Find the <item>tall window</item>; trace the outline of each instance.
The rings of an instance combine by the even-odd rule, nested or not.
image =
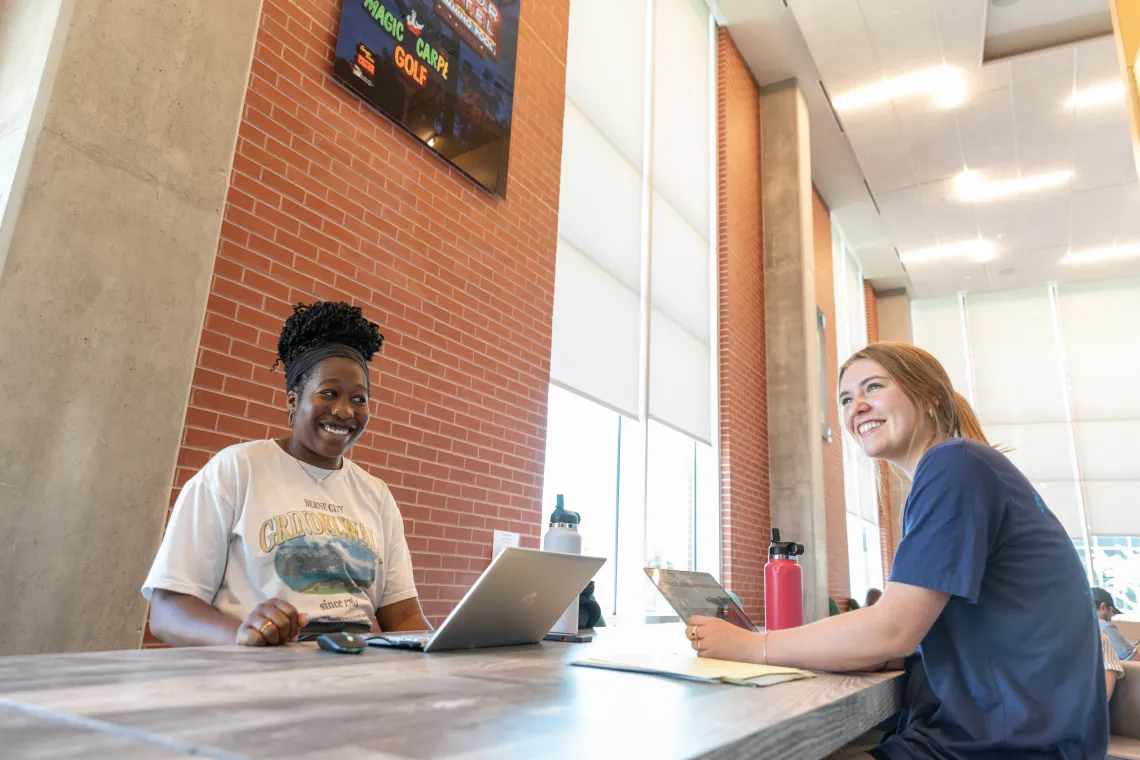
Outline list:
[[[912,315],[915,342],[940,358],[955,385],[972,401],[988,438],[1011,449],[1010,458],[1027,476],[1070,535],[1092,582],[1110,589],[1123,609],[1140,616],[1140,460],[1132,454],[1140,429],[1140,400],[1134,381],[1140,371],[1140,280],[1061,286],[913,302]]]
[[[558,492],[567,494],[567,507],[583,513],[583,532],[594,552],[610,559],[596,585],[604,612],[633,617],[658,611],[657,595],[642,572],[646,564],[719,571],[719,491],[715,449],[716,433],[714,167],[715,26],[705,3],[695,0],[571,0],[551,370],[552,382],[544,503],[551,508]],[[586,524],[603,518],[610,526],[603,530]],[[583,504],[569,497],[581,489]]]
[[[869,588],[883,588],[882,558],[879,540],[877,474],[874,462],[864,455],[858,444],[846,434],[841,417],[836,423],[836,431],[842,438],[845,501],[847,512],[847,530],[850,594],[861,602]],[[866,346],[868,341],[864,293],[864,282],[860,266],[850,250],[838,225],[833,224],[833,255],[837,324],[836,328],[838,356],[841,363],[856,351]]]

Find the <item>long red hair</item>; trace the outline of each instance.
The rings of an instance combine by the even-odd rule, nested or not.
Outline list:
[[[938,360],[928,352],[911,344],[899,342],[877,342],[869,345],[853,354],[839,369],[839,383],[852,363],[863,358],[878,363],[922,414],[929,410],[935,422],[930,444],[953,437],[965,437],[990,445],[972,408],[966,398],[954,389],[947,373]]]

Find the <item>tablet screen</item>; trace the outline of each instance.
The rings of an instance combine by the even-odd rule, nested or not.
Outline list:
[[[751,622],[740,607],[715,579],[709,573],[651,568],[644,568],[647,574],[682,620],[687,624],[692,616],[696,615],[720,618],[746,630],[754,631],[758,630]]]

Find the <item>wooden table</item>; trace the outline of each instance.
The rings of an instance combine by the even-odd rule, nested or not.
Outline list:
[[[706,684],[641,675],[566,666],[576,658],[634,651],[687,651],[681,625],[599,630],[599,641],[588,645],[545,643],[536,646],[426,655],[411,652],[371,649],[361,656],[333,655],[306,644],[260,650],[239,647],[128,651],[0,658],[0,758],[165,758],[192,755],[210,758],[368,758],[372,760],[510,758],[576,760],[606,758],[819,758],[838,748],[899,710],[902,674],[832,675],[760,689]]]

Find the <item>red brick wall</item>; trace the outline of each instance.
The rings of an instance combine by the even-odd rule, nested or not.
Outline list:
[[[840,603],[841,608],[846,608],[846,600],[850,595],[850,577],[847,542],[846,505],[842,447],[843,430],[840,418],[836,392],[829,392],[828,397],[828,417],[833,439],[829,443],[820,439],[823,454],[824,495],[826,522],[828,593]],[[816,306],[822,310],[826,321],[827,351],[826,373],[828,390],[837,388],[838,359],[835,300],[834,268],[830,212],[819,193],[813,187],[813,236],[816,294]]]
[[[521,532],[523,546],[538,546],[546,423],[569,0],[530,1],[522,6],[508,194],[505,201],[486,194],[430,151],[335,85],[331,76],[341,3],[337,0],[265,0],[200,348],[172,495],[219,449],[240,441],[287,434],[282,373],[271,373],[278,331],[295,301],[347,299],[380,324],[387,340],[373,371],[372,422],[349,456],[390,485],[403,513],[420,596],[429,619],[441,620],[489,562],[493,528]]]
[[[889,576],[893,560],[895,543],[894,539],[893,496],[891,486],[890,464],[880,461],[878,467],[879,520],[883,570],[885,578]],[[866,311],[868,342],[880,341],[877,297],[870,284],[864,282],[865,313]]]
[[[727,30],[719,31],[718,57],[718,218],[719,309],[720,433],[721,441],[723,569],[725,586],[739,596],[748,615],[759,624],[763,618],[763,567],[766,562],[771,520],[769,493],[763,241],[761,223],[760,90]]]

